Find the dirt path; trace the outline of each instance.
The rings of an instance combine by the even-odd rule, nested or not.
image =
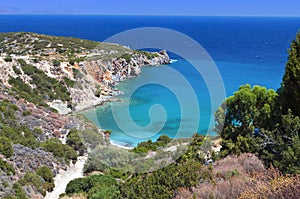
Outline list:
[[[68,168],[68,170],[64,171],[59,174],[54,178],[55,186],[54,190],[46,195],[45,199],[58,199],[60,194],[64,193],[67,185],[71,180],[78,178],[83,177],[83,171],[84,165],[87,159],[88,158],[84,156],[80,156],[77,161],[76,164]]]

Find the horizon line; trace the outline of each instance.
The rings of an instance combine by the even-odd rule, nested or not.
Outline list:
[[[299,16],[276,15],[177,15],[173,14],[167,15],[166,14],[162,15],[158,15],[154,14],[155,15],[147,14],[92,14],[94,13],[89,14],[69,13],[0,13],[0,17],[2,15],[32,15],[39,16],[37,15],[46,16],[138,16],[165,17],[247,17],[251,18],[251,17],[255,18],[256,17],[275,18],[300,18],[300,14]]]

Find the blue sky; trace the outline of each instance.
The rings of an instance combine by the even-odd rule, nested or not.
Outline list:
[[[184,15],[207,16],[287,16],[300,16],[300,0],[0,0],[0,13],[5,14],[87,14],[110,15]]]

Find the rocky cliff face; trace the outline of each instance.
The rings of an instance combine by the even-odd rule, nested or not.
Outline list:
[[[53,100],[47,100],[47,103],[61,113],[65,114],[73,110],[81,110],[99,104],[108,98],[104,96],[111,96],[119,93],[113,90],[114,83],[137,76],[141,73],[141,67],[146,66],[156,66],[171,63],[168,54],[163,50],[158,53],[156,52],[151,53],[143,51],[134,51],[122,46],[111,44],[94,42],[90,43],[80,39],[79,45],[77,40],[73,41],[68,38],[64,41],[59,37],[52,37],[30,33],[16,33],[14,34],[4,34],[0,35],[0,40],[2,36],[1,48],[0,63],[1,84],[9,88],[12,86],[8,81],[12,78],[19,78],[25,83],[34,88],[38,87],[32,81],[34,77],[30,76],[24,69],[24,65],[29,65],[43,72],[49,77],[53,78],[66,85],[71,97],[71,101],[67,102],[59,99]],[[74,84],[69,86],[68,82],[63,82],[66,78]],[[80,44],[86,47],[79,47]]]

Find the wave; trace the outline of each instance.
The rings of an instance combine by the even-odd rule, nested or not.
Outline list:
[[[170,62],[171,64],[177,62],[179,60],[173,59],[171,59]]]
[[[120,148],[127,149],[133,149],[134,147],[133,148],[130,144],[126,143],[123,143],[110,140],[110,142],[111,144]]]

